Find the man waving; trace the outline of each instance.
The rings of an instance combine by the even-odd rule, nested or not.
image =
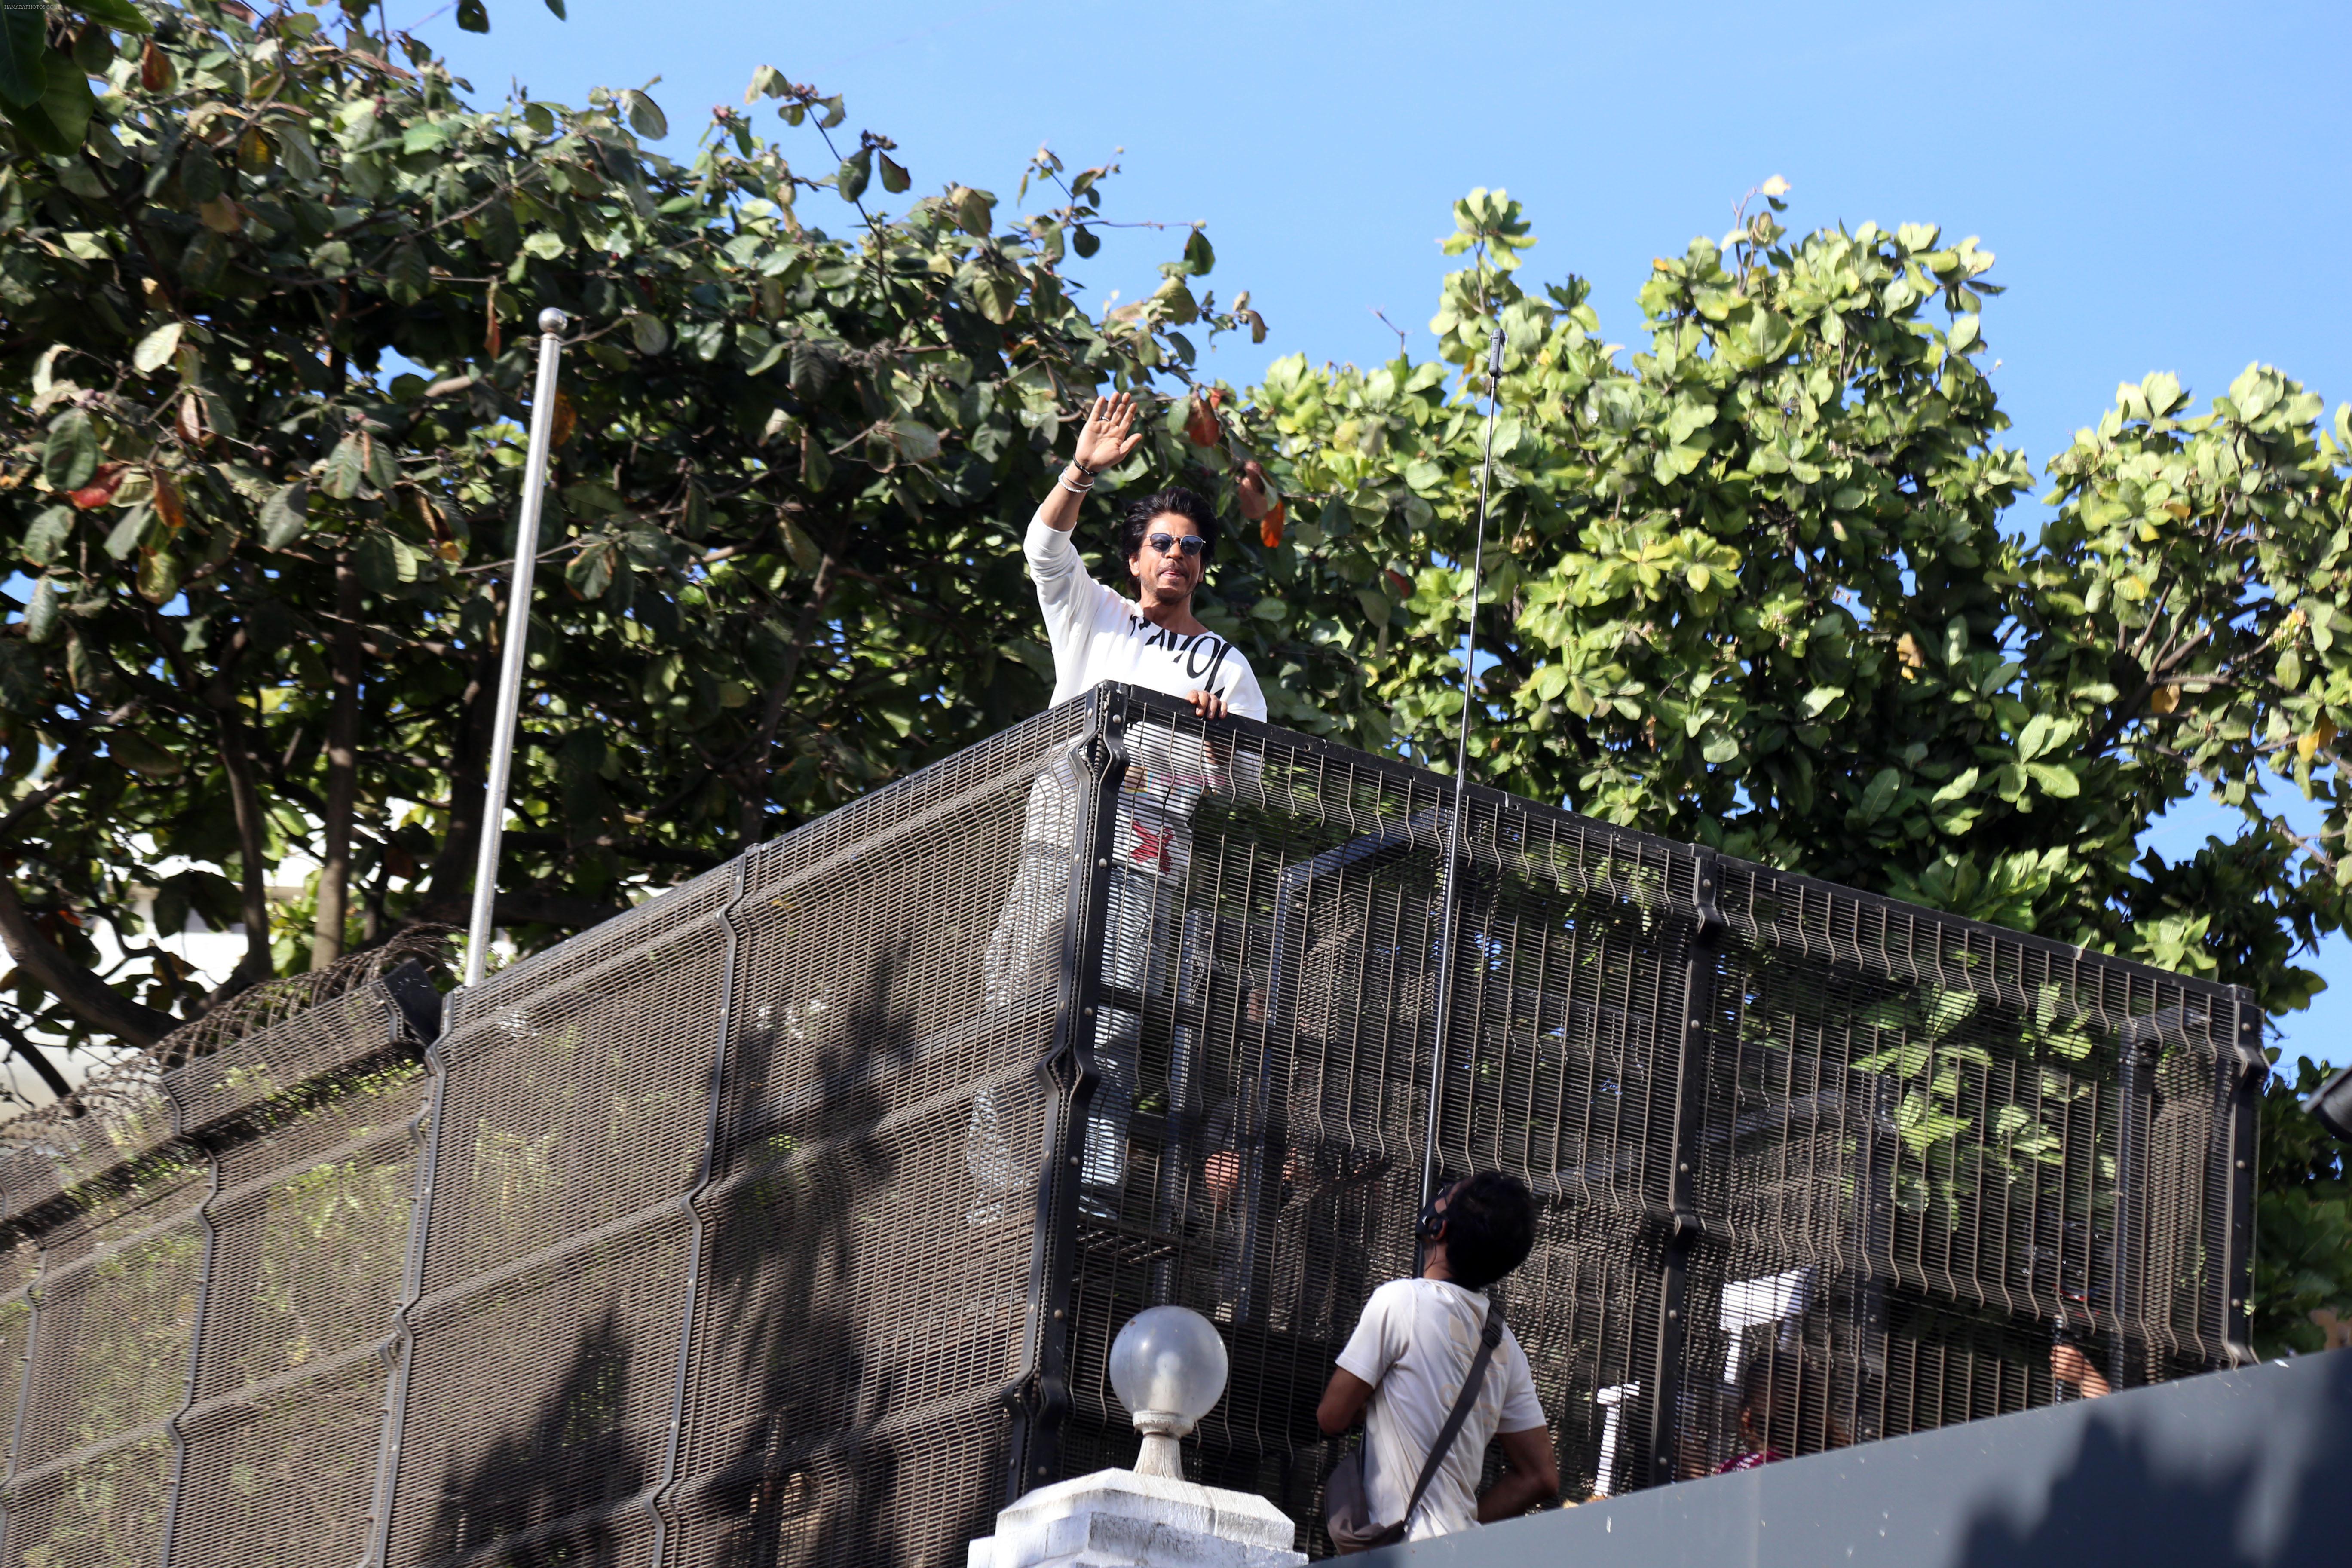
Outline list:
[[[1069,535],[1097,475],[1129,458],[1141,442],[1132,397],[1097,397],[1079,429],[1074,455],[1032,520],[1024,542],[1055,663],[1055,704],[1079,697],[1108,680],[1181,698],[1201,720],[1266,719],[1265,698],[1244,654],[1199,622],[1192,605],[1220,530],[1216,513],[1202,496],[1175,487],[1133,501],[1123,510],[1119,548],[1137,595],[1131,601],[1091,578]],[[1166,990],[1174,966],[1181,893],[1190,868],[1192,814],[1204,794],[1231,787],[1235,770],[1254,767],[1255,757],[1235,758],[1232,741],[1158,721],[1129,725],[1116,815],[1101,978],[1107,986],[1149,1003]],[[1053,984],[1071,879],[1071,850],[1079,822],[1080,782],[1074,742],[1043,764],[1025,806],[1022,860],[987,950],[983,974],[992,1008],[1043,996]],[[1117,1215],[1125,1170],[1127,1124],[1137,1075],[1142,1017],[1129,1005],[1100,1007],[1094,1054],[1099,1079],[1087,1121],[1081,1167],[1081,1205],[1098,1219]],[[974,1100],[970,1163],[982,1194],[971,1211],[977,1226],[1008,1214],[1002,1196],[1015,1177],[992,1096]],[[1244,473],[1244,510],[1266,496],[1255,463]]]
[[[1244,656],[1198,621],[1192,605],[1219,534],[1217,516],[1205,500],[1187,489],[1171,488],[1132,501],[1124,510],[1118,543],[1137,595],[1132,602],[1091,579],[1070,537],[1083,500],[1101,472],[1126,459],[1144,437],[1133,428],[1136,409],[1130,395],[1098,396],[1079,429],[1073,458],[1039,507],[1026,535],[1025,551],[1051,642],[1056,678],[1052,700],[1058,704],[1110,679],[1185,698],[1203,718],[1223,718],[1230,712],[1262,721],[1267,716],[1262,689]],[[1245,494],[1255,478],[1244,477]]]

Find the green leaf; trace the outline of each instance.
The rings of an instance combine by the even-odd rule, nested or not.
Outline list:
[[[2075,798],[2082,793],[2079,778],[2070,767],[2061,764],[2030,763],[2024,765],[2026,773],[2047,795],[2058,798]]]
[[[307,509],[309,493],[308,481],[296,481],[277,490],[264,504],[260,516],[265,546],[272,551],[282,550],[301,537],[308,529]]]
[[[836,185],[842,198],[852,203],[857,202],[866,188],[872,174],[873,149],[866,147],[843,159],[836,173]]]
[[[2018,739],[2018,754],[2021,762],[2027,762],[2047,751],[2053,743],[2059,721],[2047,713],[2035,715],[2027,724]]]
[[[933,461],[940,455],[941,440],[938,432],[916,421],[901,419],[892,425],[892,444],[901,459],[920,464]]]
[[[657,104],[643,90],[630,89],[620,95],[630,123],[638,135],[647,140],[658,141],[667,138],[670,131],[666,116]]]
[[[60,611],[60,595],[53,580],[44,575],[37,584],[26,608],[25,637],[27,642],[37,645],[45,645],[52,640],[58,629]]]
[[[1213,250],[1203,230],[1195,226],[1189,235],[1183,249],[1183,263],[1187,271],[1193,276],[1204,275],[1212,271],[1214,264]]]
[[[884,153],[879,159],[881,183],[886,192],[896,194],[903,193],[910,187],[910,176],[908,171]]]
[[[568,19],[565,5],[565,0],[545,0],[547,7],[559,20]]]
[[[0,100],[18,107],[33,105],[42,99],[47,77],[47,6],[38,0],[0,0]]]
[[[831,384],[837,367],[837,356],[829,346],[802,338],[791,345],[788,379],[794,392],[803,398],[812,400],[821,397]]]
[[[132,366],[142,374],[150,374],[170,362],[178,348],[184,323],[177,320],[168,321],[142,338],[132,353]]]
[[[568,247],[562,235],[551,230],[543,228],[535,231],[522,240],[520,248],[527,254],[543,260],[552,261],[561,258],[566,253]]]
[[[68,61],[50,69],[40,90],[40,103],[24,103],[8,119],[25,139],[50,157],[79,157],[91,112],[99,105],[79,68]],[[81,164],[68,164],[60,182],[70,191],[80,183],[79,195],[98,201],[104,190]],[[92,258],[90,236],[69,232],[60,237],[72,255]]]
[[[959,226],[967,234],[984,239],[992,233],[994,196],[989,192],[961,185],[951,189],[950,197]]]
[[[1979,777],[1979,769],[1971,766],[1954,778],[1933,795],[1932,804],[1944,805],[1964,798],[1975,786]]]
[[[404,242],[395,247],[387,265],[385,276],[387,291],[395,301],[404,304],[416,304],[425,296],[432,284],[430,269],[420,247],[413,242]]]
[[[1843,688],[1818,685],[1806,692],[1800,704],[1801,710],[1806,718],[1818,718],[1828,709],[1846,696]]]
[[[1002,325],[1013,320],[1026,279],[1009,263],[991,256],[986,261],[977,260],[968,263],[959,271],[958,278],[984,318]]]
[[[155,519],[151,507],[142,504],[127,510],[103,542],[103,548],[111,560],[121,561],[129,559]]]
[[[483,0],[457,0],[456,17],[457,24],[461,30],[479,34],[488,34],[490,30],[490,21]]]
[[[216,199],[224,194],[225,183],[223,171],[210,146],[200,141],[191,141],[182,153],[179,164],[181,190],[190,206],[198,206]]]
[[[21,548],[25,560],[37,567],[45,567],[54,560],[58,550],[72,534],[75,513],[70,507],[60,505],[47,508],[37,514],[26,531]]]
[[[134,730],[115,730],[108,734],[106,743],[110,757],[128,771],[151,779],[168,779],[180,773],[183,766],[179,758]]]
[[[593,600],[602,597],[614,580],[615,543],[607,538],[589,542],[566,567],[566,581],[583,599]]]
[[[1071,246],[1080,258],[1090,258],[1099,251],[1101,242],[1098,237],[1081,224],[1076,227],[1071,236]]]
[[[141,551],[135,585],[141,596],[156,605],[166,604],[178,592],[181,577],[180,563],[174,552],[166,546],[159,546]]]
[[[70,491],[85,485],[100,463],[100,451],[93,422],[86,412],[73,408],[51,422],[43,455],[43,476],[53,490]]]
[[[152,34],[152,25],[143,13],[127,0],[77,0],[72,8],[83,15],[110,27],[141,36]]]
[[[396,595],[404,584],[415,580],[417,563],[414,553],[390,531],[378,528],[362,537],[352,553],[353,571],[367,589],[380,595]]]
[[[330,455],[320,479],[320,489],[335,500],[347,500],[357,495],[364,478],[364,464],[361,435],[356,432],[347,432]]]
[[[312,142],[307,132],[299,125],[281,121],[273,127],[280,159],[287,172],[296,182],[306,184],[318,180],[321,172]]]
[[[638,353],[650,356],[661,355],[669,348],[671,339],[669,331],[661,320],[649,314],[636,313],[629,318],[632,340]]]
[[[1861,816],[1865,822],[1873,822],[1884,816],[1900,786],[1900,772],[1893,766],[1878,771],[1864,791],[1858,807]]]

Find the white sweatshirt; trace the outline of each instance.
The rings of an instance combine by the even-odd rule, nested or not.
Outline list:
[[[1055,658],[1056,704],[1083,694],[1108,679],[1181,697],[1198,689],[1222,695],[1232,712],[1262,721],[1267,717],[1264,693],[1244,653],[1209,631],[1187,637],[1144,621],[1135,605],[1091,579],[1068,533],[1053,528],[1038,517],[1029,526],[1024,546]],[[1229,788],[1234,763],[1213,759],[1196,739],[1153,723],[1130,729],[1115,848],[1120,866],[1158,875],[1182,875],[1189,863],[1191,816],[1204,790]],[[1024,837],[1033,842],[1063,843],[1075,810],[1076,779],[1066,761],[1044,773],[1030,801]]]
[[[1137,605],[1090,577],[1069,533],[1051,527],[1039,517],[1032,520],[1025,540],[1025,552],[1047,629],[1057,676],[1051,701],[1058,705],[1108,680],[1130,684],[1180,697],[1198,689],[1223,696],[1232,711],[1264,722],[1267,715],[1264,694],[1244,655],[1224,639],[1209,631],[1189,637],[1159,627],[1143,619]]]

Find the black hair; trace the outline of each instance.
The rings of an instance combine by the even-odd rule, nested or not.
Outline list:
[[[1454,1282],[1467,1289],[1483,1289],[1522,1264],[1532,1252],[1536,1207],[1529,1188],[1519,1178],[1501,1171],[1478,1172],[1457,1184],[1447,1196],[1444,1217],[1447,1269]]]
[[[1213,556],[1221,528],[1215,510],[1205,499],[1187,488],[1171,487],[1130,502],[1122,514],[1119,531],[1120,559],[1129,563],[1142,548],[1151,522],[1161,515],[1173,513],[1192,521],[1206,542],[1202,557],[1203,563]]]

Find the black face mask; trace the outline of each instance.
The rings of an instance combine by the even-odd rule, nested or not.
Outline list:
[[[1417,1221],[1415,1232],[1416,1239],[1424,1243],[1435,1242],[1443,1237],[1446,1226],[1446,1216],[1440,1205],[1449,1200],[1458,1183],[1447,1186],[1433,1195],[1423,1207]]]

